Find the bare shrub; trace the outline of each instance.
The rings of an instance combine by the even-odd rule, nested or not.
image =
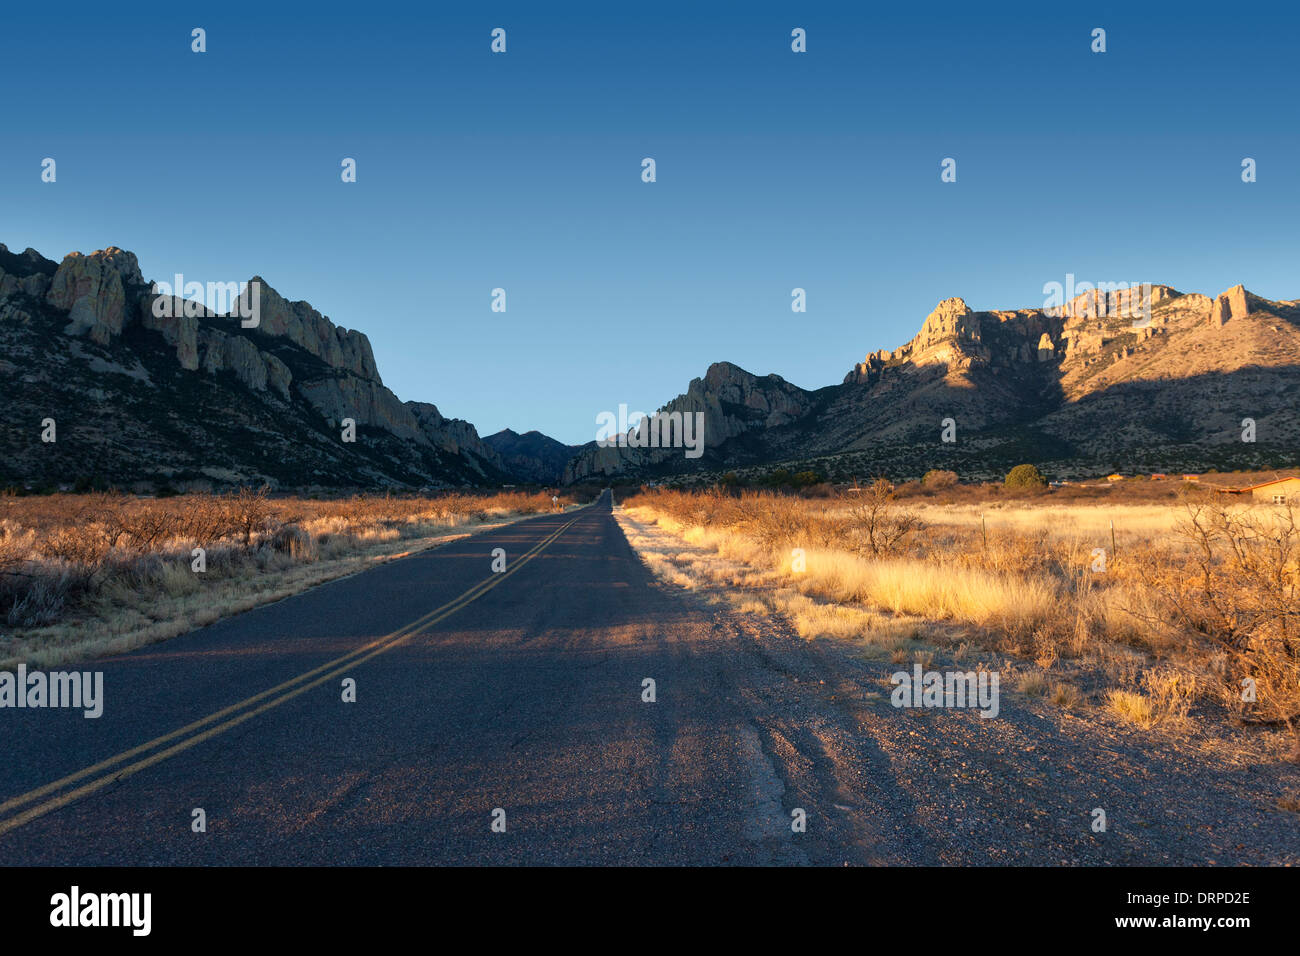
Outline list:
[[[1176,529],[1191,548],[1185,563],[1154,568],[1148,580],[1162,600],[1161,611],[1191,634],[1204,640],[1223,654],[1228,687],[1224,700],[1243,720],[1286,725],[1300,737],[1300,529],[1297,525],[1296,505],[1240,507],[1221,498],[1192,497],[1185,501],[1185,516]]]
[[[857,550],[877,556],[894,553],[911,533],[923,526],[920,517],[912,511],[899,509],[895,504],[896,493],[893,485],[885,478],[878,478],[860,494],[858,500],[849,510],[849,522],[851,530],[858,538]]]
[[[5,612],[6,623],[11,627],[39,627],[54,623],[62,616],[70,594],[76,590],[77,581],[75,573],[65,570],[60,573],[47,573],[34,575],[28,578],[10,594],[10,601]]]
[[[934,469],[927,472],[921,480],[921,484],[928,489],[940,490],[954,486],[958,481],[958,476],[955,471],[948,470]]]
[[[242,487],[227,500],[228,514],[237,534],[241,536],[245,549],[250,549],[253,536],[266,530],[274,514],[267,497],[269,489],[266,485],[258,489]]]

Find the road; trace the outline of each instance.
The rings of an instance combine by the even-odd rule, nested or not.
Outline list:
[[[795,835],[778,779],[740,683],[759,662],[735,655],[734,636],[716,628],[709,614],[655,586],[613,521],[608,491],[589,509],[526,520],[383,565],[134,653],[81,666],[104,671],[104,716],[86,720],[78,710],[6,710],[0,789],[0,859],[7,864],[390,864],[815,862],[869,857],[838,829]],[[490,570],[496,547],[506,551],[506,573]],[[355,702],[344,702],[343,679],[355,680]],[[206,816],[206,833],[192,829],[196,807]],[[655,680],[655,701],[643,700],[645,678]]]
[[[1094,712],[1085,718],[1006,692],[996,720],[969,711],[896,709],[889,702],[890,661],[864,655],[849,641],[805,641],[776,618],[725,611],[687,590],[657,583],[623,536],[607,493],[589,508],[524,520],[393,561],[129,654],[81,665],[104,672],[104,715],[88,720],[75,710],[0,709],[0,865],[587,864],[1157,864],[1294,863],[1300,846],[1300,815],[1278,810],[1278,800],[1294,789],[1294,770],[1287,762],[1242,764],[1233,756],[1148,738]],[[494,549],[505,550],[505,571],[492,571]],[[1104,833],[1092,828],[1097,807],[1110,821]],[[355,681],[355,701],[345,700],[345,681]],[[207,828],[194,831],[197,808]]]

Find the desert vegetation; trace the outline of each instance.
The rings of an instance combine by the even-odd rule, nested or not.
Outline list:
[[[699,491],[648,489],[624,499],[624,515],[696,549],[655,555],[656,570],[679,585],[722,587],[741,609],[785,614],[804,636],[854,639],[901,664],[941,646],[960,658],[979,649],[1013,662],[1019,690],[1065,708],[1095,705],[1133,724],[1195,730],[1216,722],[1276,726],[1300,734],[1300,531],[1296,505],[1263,505],[1188,484],[1173,501],[1079,501],[1043,487],[1036,473],[1024,470],[1009,485],[1022,491],[961,489],[945,474],[929,475],[921,488],[949,488],[947,497],[928,497],[882,480],[820,497],[721,487]]]
[[[418,496],[376,494],[330,499],[271,495],[267,489],[246,487],[225,493],[146,498],[109,491],[86,494],[0,497],[0,667],[21,660],[45,664],[130,647],[171,636],[359,568],[367,562],[416,550],[472,528],[554,509],[550,493],[443,494]],[[565,495],[560,506],[574,504],[573,495]]]

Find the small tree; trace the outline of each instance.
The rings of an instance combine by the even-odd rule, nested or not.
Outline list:
[[[920,517],[912,512],[898,509],[896,503],[896,492],[891,482],[884,478],[878,478],[867,488],[862,490],[855,505],[849,511],[851,524],[860,532],[862,539],[859,550],[868,551],[874,556],[888,554],[896,550],[910,533],[921,527]]]
[[[229,499],[230,516],[236,532],[242,536],[243,544],[246,549],[250,548],[254,534],[267,530],[274,515],[267,497],[269,490],[267,484],[258,489],[242,487]]]
[[[1046,487],[1047,483],[1045,478],[1033,464],[1022,464],[1014,467],[1006,476],[1004,482],[1005,487],[1012,489],[1026,489]]]

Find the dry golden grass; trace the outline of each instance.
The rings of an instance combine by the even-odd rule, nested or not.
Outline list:
[[[998,629],[1010,634],[1024,634],[1047,621],[1055,611],[1055,592],[1048,582],[1014,577],[1002,572],[939,564],[918,559],[899,558],[870,560],[857,555],[831,551],[806,550],[806,568],[799,583],[802,588],[837,602],[867,604],[898,614],[924,617],[936,620],[955,620]]]
[[[1029,696],[1039,697],[1046,696],[1051,689],[1051,684],[1045,675],[1036,671],[1030,671],[1021,676],[1018,686],[1019,691]]]
[[[1137,726],[1150,727],[1160,724],[1176,728],[1186,724],[1195,693],[1195,680],[1186,672],[1167,668],[1159,671],[1148,671],[1143,678],[1144,691],[1112,690],[1107,694],[1107,704],[1112,713]]]
[[[966,504],[945,505],[924,503],[913,506],[928,524],[978,532],[982,522],[992,534],[1045,534],[1052,540],[1065,541],[1108,542],[1112,522],[1119,540],[1136,540],[1173,532],[1178,518],[1176,511],[1167,504],[1104,503],[1057,505],[1032,502],[999,502],[984,505]]]
[[[1119,689],[1108,691],[1107,702],[1112,713],[1127,722],[1142,727],[1152,727],[1156,721],[1155,711],[1150,700],[1140,693]]]
[[[761,492],[643,492],[624,502],[625,514],[646,528],[653,523],[692,550],[650,560],[671,567],[670,581],[744,589],[751,610],[764,602],[790,619],[802,636],[859,640],[877,646],[897,664],[916,658],[917,648],[889,640],[899,627],[966,654],[971,644],[1037,665],[1020,679],[1020,691],[1068,709],[1099,699],[1111,714],[1140,727],[1188,728],[1194,713],[1285,726],[1300,733],[1300,533],[1293,508],[1275,508],[1190,488],[1183,499],[1164,504],[1088,501],[1063,505],[1036,499],[949,504],[900,497],[886,484],[876,483],[869,503],[827,497],[806,499]],[[1243,705],[1240,686],[1248,677],[1261,699]]]
[[[1082,702],[1082,696],[1077,688],[1067,683],[1058,683],[1053,685],[1049,699],[1054,706],[1063,709],[1072,709],[1078,707]]]

